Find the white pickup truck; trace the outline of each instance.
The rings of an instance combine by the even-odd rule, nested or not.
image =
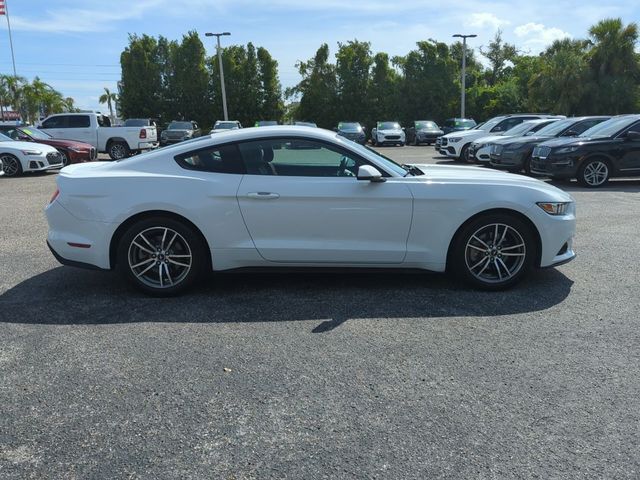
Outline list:
[[[73,140],[87,143],[93,145],[99,152],[108,153],[111,159],[116,160],[125,158],[132,154],[158,147],[157,132],[155,126],[129,127],[112,127],[108,117],[94,113],[66,113],[52,115],[43,120],[38,128],[55,138]]]

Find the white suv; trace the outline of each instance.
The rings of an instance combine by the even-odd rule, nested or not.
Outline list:
[[[525,121],[546,118],[560,118],[556,116],[545,114],[513,114],[495,117],[489,120],[475,129],[450,133],[441,137],[441,143],[439,147],[439,153],[442,155],[464,161],[469,161],[469,148],[473,141],[486,136],[499,134],[508,130]]]

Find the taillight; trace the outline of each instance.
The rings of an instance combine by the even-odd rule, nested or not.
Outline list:
[[[58,188],[57,187],[51,198],[49,204],[53,203],[59,195],[60,192]]]
[[[141,129],[140,131],[139,138],[141,139],[145,139],[147,138],[147,134],[146,129]]]

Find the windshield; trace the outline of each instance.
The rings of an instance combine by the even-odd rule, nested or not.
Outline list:
[[[358,132],[362,130],[362,128],[360,124],[356,122],[340,122],[338,125],[338,129],[342,131],[349,131]]]
[[[11,138],[2,133],[0,133],[0,142],[13,141]]]
[[[491,119],[486,122],[480,127],[478,127],[478,130],[489,131],[504,119],[504,117],[496,117],[492,119]]]
[[[27,135],[35,139],[48,140],[52,138],[52,136],[51,136],[45,132],[41,131],[37,129],[27,128],[20,128],[19,130],[21,131]]]
[[[607,138],[612,137],[621,130],[634,123],[639,119],[636,117],[619,117],[617,118],[613,118],[598,124],[585,131],[579,135],[580,137],[603,138]]]
[[[565,120],[561,120],[552,123],[539,130],[536,134],[536,136],[549,136],[553,137],[557,136],[566,129],[570,127],[577,122],[575,119],[567,119]]]
[[[537,122],[524,122],[518,125],[517,125],[510,129],[504,132],[504,136],[522,136],[531,129],[534,128]]]
[[[128,119],[124,122],[123,126],[128,127],[134,127],[147,126],[149,125],[149,121],[145,119]]]
[[[402,166],[391,159],[385,156],[373,149],[367,146],[361,145],[354,142],[348,147],[361,153],[359,154],[374,154],[379,162],[381,163],[386,170],[393,172],[401,176],[405,176],[407,172]]]
[[[415,128],[419,130],[426,129],[438,129],[438,127],[436,123],[432,121],[416,121],[415,124]]]
[[[189,122],[171,122],[168,127],[169,130],[190,130],[193,128],[191,123]]]
[[[238,128],[238,125],[234,122],[223,122],[216,124],[214,127],[215,130],[222,129],[234,129]]]
[[[395,129],[397,130],[401,129],[401,128],[398,122],[378,122],[377,127],[378,130],[391,130]]]

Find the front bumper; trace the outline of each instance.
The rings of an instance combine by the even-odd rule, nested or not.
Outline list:
[[[377,139],[377,143],[380,144],[404,144],[405,142],[405,136],[395,135],[387,135],[383,136],[378,134]]]
[[[62,168],[63,164],[61,155],[57,152],[52,152],[44,153],[40,155],[30,155],[24,156],[21,162],[23,171],[28,172],[46,171],[48,170]]]
[[[516,170],[520,171],[524,168],[525,156],[526,152],[514,151],[507,151],[503,150],[500,154],[490,153],[490,165],[495,168],[509,170]]]
[[[531,173],[537,175],[555,178],[575,178],[580,164],[580,157],[566,156],[558,157],[550,156],[542,158],[541,157],[533,156],[530,163],[531,169]]]
[[[574,259],[576,255],[573,249],[574,238],[576,229],[575,203],[572,203],[570,209],[565,216],[553,216],[548,214],[536,205],[531,208],[528,213],[536,225],[540,236],[541,243],[540,262],[538,266],[542,268],[557,266],[568,262]]]
[[[486,145],[477,145],[472,143],[469,148],[469,161],[474,162],[488,163],[490,159],[489,157],[490,147]]]

